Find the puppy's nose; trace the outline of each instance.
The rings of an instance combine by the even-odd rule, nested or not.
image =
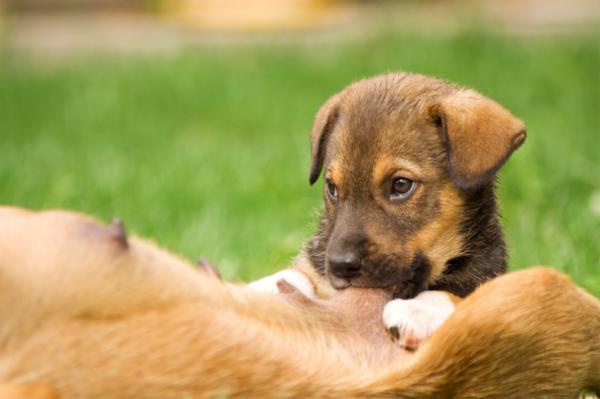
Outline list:
[[[347,280],[352,280],[360,275],[361,267],[361,260],[356,254],[352,253],[344,253],[346,254],[335,255],[331,255],[328,260],[330,271],[335,277],[341,278]]]

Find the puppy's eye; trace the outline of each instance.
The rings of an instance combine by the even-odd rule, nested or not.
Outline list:
[[[416,187],[416,183],[409,179],[402,177],[396,177],[392,182],[390,193],[390,200],[400,200],[408,198],[414,191]]]
[[[338,197],[338,193],[337,188],[333,182],[331,180],[327,179],[326,182],[326,186],[328,195],[331,199],[332,201],[336,201]]]

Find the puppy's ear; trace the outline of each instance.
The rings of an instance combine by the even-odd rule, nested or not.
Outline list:
[[[312,186],[318,179],[322,169],[325,156],[326,148],[329,137],[335,126],[339,115],[338,107],[339,101],[339,93],[328,99],[321,107],[317,113],[314,121],[311,133],[311,155],[312,157],[309,181]]]
[[[464,190],[469,190],[477,188],[493,179],[495,174],[508,158],[525,140],[526,132],[524,123],[494,101],[472,90],[459,90],[444,98],[430,109],[430,113],[433,119],[441,128],[446,136],[448,151],[450,177],[457,187]]]

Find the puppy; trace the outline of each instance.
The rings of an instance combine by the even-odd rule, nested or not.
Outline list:
[[[213,398],[217,397],[246,398],[365,398],[528,398],[535,397],[574,398],[582,388],[600,391],[600,305],[598,300],[573,286],[563,275],[547,269],[534,269],[507,275],[484,284],[457,306],[456,312],[415,352],[401,351],[388,337],[381,320],[383,306],[392,296],[384,290],[351,287],[334,293],[328,300],[308,298],[288,284],[281,283],[283,297],[220,282],[213,273],[195,271],[190,264],[148,242],[126,236],[122,223],[104,226],[85,216],[59,211],[35,213],[12,208],[0,208],[0,385],[1,398],[124,399]]]
[[[309,183],[315,183],[324,169],[324,209],[318,230],[295,261],[292,268],[254,283],[253,288],[264,291],[276,291],[276,281],[284,278],[309,296],[328,296],[333,289],[352,287],[382,288],[391,290],[395,298],[410,299],[427,290],[441,290],[463,298],[485,281],[506,272],[506,250],[498,215],[495,193],[495,174],[526,137],[525,124],[495,102],[472,90],[462,88],[433,78],[411,73],[390,73],[354,83],[326,101],[317,114],[311,134],[312,160]],[[430,321],[414,328],[419,331],[433,331],[452,311],[457,297],[448,298],[443,294],[424,294],[408,307],[426,309],[439,308],[442,312],[426,314],[421,319]],[[390,328],[397,328],[409,313],[404,305],[397,303],[385,311]]]

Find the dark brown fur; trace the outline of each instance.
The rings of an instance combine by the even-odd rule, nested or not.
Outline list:
[[[313,161],[310,180],[314,184],[323,169],[326,178],[337,186],[339,198],[335,201],[329,199],[325,183],[325,207],[318,231],[308,243],[305,251],[313,267],[338,288],[350,285],[361,287],[393,287],[398,297],[409,298],[426,289],[442,289],[464,297],[483,282],[506,271],[506,251],[495,198],[495,174],[510,155],[525,140],[524,124],[495,102],[471,90],[466,90],[439,80],[416,74],[393,73],[357,82],[329,99],[317,114],[312,134]],[[391,181],[399,175],[418,182],[417,190],[407,200],[392,203],[388,198]],[[341,278],[331,274],[331,257],[356,260],[357,277]]]

